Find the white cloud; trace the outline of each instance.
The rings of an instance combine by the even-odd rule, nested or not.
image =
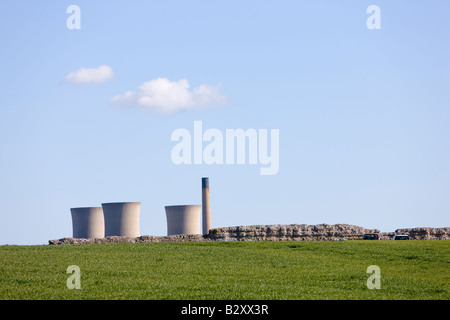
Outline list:
[[[81,84],[90,83],[101,83],[111,79],[114,77],[114,73],[112,67],[107,65],[103,65],[97,68],[82,68],[77,71],[69,73],[64,80],[65,83]]]
[[[139,107],[152,110],[158,113],[168,114],[172,114],[182,110],[193,109],[198,109],[225,103],[227,98],[219,92],[220,86],[201,85],[190,91],[188,80],[184,79],[177,81],[171,81],[166,78],[157,78],[142,84],[136,93],[129,91],[122,95],[114,96],[110,101],[115,105],[122,107]]]

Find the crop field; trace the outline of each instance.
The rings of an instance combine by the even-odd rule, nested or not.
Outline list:
[[[107,300],[112,299],[182,300],[186,299],[219,300],[278,300],[341,299],[446,300],[450,299],[450,241],[445,240],[409,241],[363,241],[355,240],[328,242],[313,241],[253,242],[197,242],[175,243],[137,243],[72,245],[0,246],[0,299],[84,299]],[[79,278],[80,289],[69,289],[67,268],[72,265],[78,266],[80,271]],[[366,271],[371,264],[379,267],[379,288],[369,289],[367,283],[372,274]]]

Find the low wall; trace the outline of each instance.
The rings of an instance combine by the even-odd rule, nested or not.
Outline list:
[[[177,242],[200,241],[207,241],[209,240],[202,235],[182,235],[160,236],[152,236],[147,235],[143,236],[137,237],[109,236],[104,238],[65,238],[54,240],[49,240],[49,245],[64,244],[90,244],[113,243],[141,243],[164,242]]]
[[[404,234],[409,235],[411,239],[420,240],[446,240],[450,239],[450,227],[436,228],[432,228],[419,227],[415,228],[409,228],[397,229],[394,234]]]
[[[217,241],[259,241],[263,240],[276,241],[294,240],[317,241],[325,241],[352,240],[361,239],[364,233],[377,232],[381,232],[376,229],[368,229],[357,226],[345,224],[337,224],[333,225],[325,224],[314,225],[298,224],[293,224],[289,225],[265,225],[241,226],[221,228],[211,229],[208,236],[211,239]]]
[[[285,241],[289,240],[300,241],[328,241],[357,240],[361,239],[364,233],[381,233],[376,229],[368,229],[358,226],[346,224],[337,224],[333,225],[325,224],[312,225],[300,224],[292,224],[290,225],[261,225],[228,227],[211,229],[208,235],[187,235],[155,236],[147,235],[133,238],[129,237],[112,236],[103,238],[93,238],[89,239],[77,238],[64,238],[56,240],[49,240],[49,244],[53,245],[58,244],[83,244],[106,243],[149,243],[154,242],[223,241]],[[405,234],[409,235],[411,239],[420,240],[443,240],[450,239],[450,228],[421,228],[410,228],[398,229],[394,232],[382,232],[381,235],[384,240],[392,239],[395,234]]]

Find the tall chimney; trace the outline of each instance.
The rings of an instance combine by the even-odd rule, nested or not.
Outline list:
[[[202,179],[202,230],[203,234],[208,234],[209,230],[210,228],[211,230],[211,222],[210,201],[209,182],[209,178],[205,177],[203,178]]]

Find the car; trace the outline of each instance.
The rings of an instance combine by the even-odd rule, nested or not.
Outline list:
[[[409,236],[407,235],[395,235],[393,238],[393,240],[410,240]]]
[[[363,240],[381,240],[381,235],[377,233],[364,233],[362,239]]]

